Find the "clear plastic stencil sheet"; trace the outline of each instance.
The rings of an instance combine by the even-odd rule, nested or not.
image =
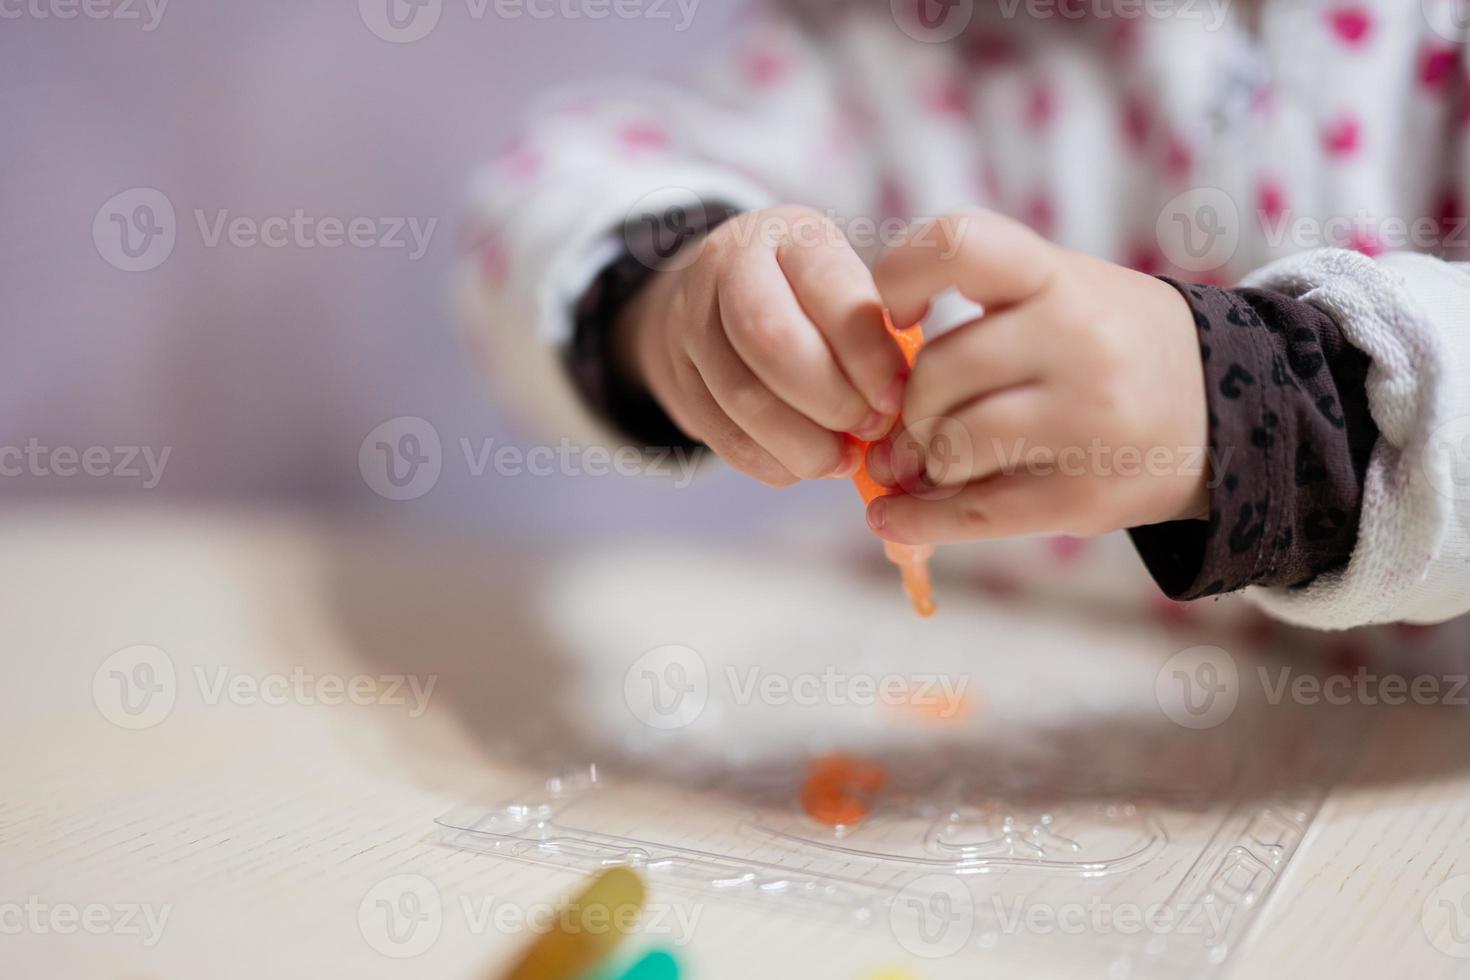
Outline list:
[[[1037,609],[949,598],[935,619],[916,626],[884,570],[822,588],[802,579],[800,609],[782,599],[797,592],[783,571],[727,558],[690,568],[692,559],[632,562],[622,555],[615,569],[591,557],[546,586],[561,649],[574,657],[549,712],[518,720],[524,784],[468,800],[440,819],[442,842],[499,856],[591,872],[611,864],[636,865],[656,884],[755,904],[780,917],[803,916],[840,928],[889,930],[900,949],[945,963],[1120,977],[1206,975],[1222,966],[1245,939],[1310,828],[1324,793],[1354,756],[1362,728],[1349,713],[1267,702],[1271,655],[1236,641],[1097,617],[1086,610],[1042,616]],[[886,777],[855,824],[837,827],[813,818],[801,801],[813,760],[832,751],[879,766]],[[1197,711],[1213,690],[1233,703],[1208,718]],[[1168,690],[1178,680],[1195,713],[1180,716]],[[710,596],[740,596],[745,614]]]

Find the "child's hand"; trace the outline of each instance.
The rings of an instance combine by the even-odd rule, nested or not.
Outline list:
[[[1055,246],[1013,221],[991,213],[974,211],[941,219],[883,255],[874,276],[895,323],[905,327],[922,317],[930,297],[952,286],[986,308],[984,317],[936,339],[920,352],[905,394],[903,431],[871,448],[868,469],[877,481],[909,491],[873,501],[868,522],[882,538],[904,543],[932,543],[1042,532],[1085,534],[1206,515],[1207,408],[1200,349],[1191,312],[1183,297],[1166,282]]]
[[[731,465],[771,486],[788,486],[798,479],[852,476],[861,460],[842,432],[870,441],[888,431],[899,410],[907,369],[900,349],[884,328],[878,293],[869,270],[831,222],[808,208],[783,207],[737,216],[684,248],[698,250],[692,261],[681,251],[671,270],[659,273],[631,302],[615,326],[620,365],[650,391],[681,430],[709,446]]]

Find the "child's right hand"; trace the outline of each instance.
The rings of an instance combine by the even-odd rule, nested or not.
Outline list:
[[[769,485],[783,487],[802,479],[849,477],[856,471],[861,456],[842,433],[868,441],[887,433],[901,406],[907,370],[901,351],[884,327],[881,301],[869,270],[832,222],[814,210],[787,205],[735,217],[688,245],[630,301],[614,327],[618,366],[647,388],[682,431],[710,447],[733,467]]]

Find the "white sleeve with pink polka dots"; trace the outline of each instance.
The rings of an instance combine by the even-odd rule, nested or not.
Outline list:
[[[1266,0],[1234,4],[934,3],[923,0],[772,0],[781,13],[753,25],[698,91],[672,87],[609,88],[540,103],[524,138],[493,160],[475,180],[465,268],[466,338],[507,402],[555,434],[599,443],[616,439],[581,403],[562,364],[576,299],[621,249],[625,220],[680,194],[744,209],[787,201],[823,209],[867,253],[885,244],[863,221],[925,218],[978,204],[1016,217],[1063,245],[1147,272],[1218,285],[1253,282],[1307,293],[1338,310],[1345,335],[1375,357],[1370,406],[1384,435],[1373,458],[1359,550],[1347,568],[1295,593],[1261,593],[1255,600],[1280,617],[1332,629],[1387,619],[1436,621],[1470,609],[1470,473],[1469,282],[1445,260],[1470,258],[1470,89],[1466,69],[1470,35],[1455,0]],[[913,3],[964,22],[916,25],[906,13]]]
[[[836,125],[834,67],[812,38],[783,22],[756,24],[732,61],[711,72],[700,92],[641,84],[546,98],[524,137],[498,155],[475,180],[461,295],[467,341],[510,408],[528,410],[541,431],[585,442],[607,443],[619,438],[583,406],[569,383],[560,353],[571,336],[571,308],[598,273],[624,250],[624,223],[669,207],[705,202],[746,210],[784,201],[838,201],[851,210],[853,195],[867,197],[871,170],[858,152],[829,153],[830,147],[856,138]]]

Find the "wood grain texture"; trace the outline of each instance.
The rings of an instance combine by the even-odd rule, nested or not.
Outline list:
[[[494,858],[433,843],[434,820],[475,793],[520,787],[544,774],[535,751],[562,724],[547,698],[576,679],[577,665],[558,654],[558,633],[545,629],[534,594],[549,578],[515,570],[500,545],[286,515],[225,512],[109,514],[41,510],[12,512],[0,521],[9,559],[0,570],[7,684],[0,686],[0,905],[0,956],[14,976],[177,977],[487,977],[521,947],[527,932],[488,924],[497,905],[533,906],[570,893],[582,876],[564,869]],[[1226,962],[1229,977],[1470,977],[1470,959],[1447,955],[1432,942],[1424,910],[1446,878],[1470,873],[1470,733],[1462,710],[1406,708],[1366,711],[1355,725],[1361,741],[1245,942]],[[974,976],[972,962],[916,959],[883,928],[838,929],[709,894],[695,900],[654,883],[652,901],[698,914],[692,942],[681,949],[693,977],[863,977],[883,965],[902,965],[919,977]],[[136,732],[115,725],[94,699],[93,680],[110,655],[139,643],[168,652],[178,676],[178,699],[165,721]],[[443,904],[436,939],[414,957],[397,959],[376,949],[362,918],[383,886],[407,874],[429,879]],[[1131,678],[1152,678],[1152,667],[1119,664],[1075,684],[1095,697],[1060,703],[1057,713],[1083,717],[1129,695]],[[100,935],[21,922],[26,908],[102,908],[113,924]],[[1051,959],[1043,942],[995,965],[994,976],[1107,975],[1106,961],[1079,973]],[[332,692],[309,679],[372,677],[375,704],[321,704]],[[383,677],[436,678],[424,711],[387,697]],[[276,703],[248,693],[249,682],[300,675],[307,690]],[[127,909],[166,915],[157,943],[119,926]],[[689,797],[673,792],[660,815],[629,819],[698,822]],[[246,696],[209,693],[244,677]],[[1229,809],[1221,798],[1198,818]],[[997,676],[992,701],[1008,690]]]

